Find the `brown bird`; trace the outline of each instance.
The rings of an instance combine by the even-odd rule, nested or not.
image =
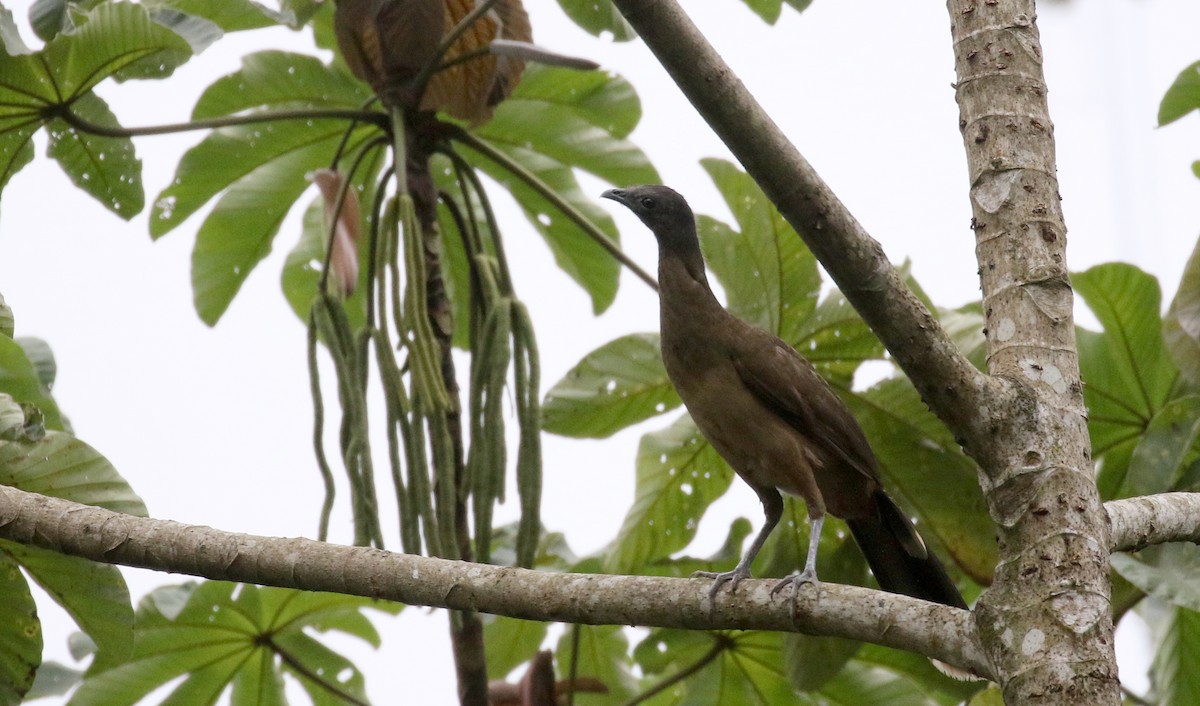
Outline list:
[[[735,568],[723,573],[699,572],[695,575],[713,578],[710,600],[726,582],[733,591],[740,581],[751,576],[751,564],[783,513],[782,491],[805,500],[812,529],[804,569],[775,585],[772,594],[790,585],[796,593],[803,582],[817,584],[816,555],[825,512],[845,520],[882,589],[964,609],[966,604],[936,556],[930,551],[910,521],[881,487],[875,458],[861,428],[843,402],[807,360],[782,340],[733,316],[719,303],[708,284],[692,211],[682,196],[666,186],[649,185],[607,190],[602,196],[627,206],[651,229],[658,242],[662,357],[668,374],[700,431],[743,480],[757,493],[765,511],[765,524]]]

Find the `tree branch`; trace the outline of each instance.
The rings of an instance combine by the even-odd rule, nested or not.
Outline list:
[[[1105,506],[1111,521],[1111,551],[1136,551],[1152,545],[1174,542],[1187,542],[1200,543],[1200,493],[1174,492],[1105,502]]]
[[[980,373],[960,353],[933,316],[904,284],[884,253],[766,113],[674,0],[613,0],[703,118],[746,169],[801,237],[913,382],[924,400],[959,439],[971,438],[987,423],[980,411],[989,408],[1000,394],[1000,383]]]
[[[690,629],[759,629],[839,636],[912,651],[987,676],[991,669],[983,658],[969,612],[903,596],[858,587],[821,583],[819,600],[803,590],[792,622],[789,603],[770,596],[773,580],[743,581],[736,596],[724,592],[710,608],[707,581],[656,577],[555,573],[415,556],[362,547],[340,546],[302,538],[274,538],[226,532],[208,527],[136,517],[0,485],[0,537],[97,561],[224,580],[386,599],[416,605],[485,612],[531,620],[591,624],[633,625]]]

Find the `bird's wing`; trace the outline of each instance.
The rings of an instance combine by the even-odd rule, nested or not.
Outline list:
[[[867,477],[878,480],[875,459],[861,428],[849,410],[828,384],[811,365],[782,340],[747,326],[746,334],[733,357],[735,367],[742,381],[755,396],[830,457],[840,460]]]

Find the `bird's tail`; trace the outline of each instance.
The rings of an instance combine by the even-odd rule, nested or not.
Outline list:
[[[881,489],[874,494],[876,512],[870,517],[846,521],[881,588],[887,591],[965,609],[966,604],[938,558],[926,545],[908,518]]]

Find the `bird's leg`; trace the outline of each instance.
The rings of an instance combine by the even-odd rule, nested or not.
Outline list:
[[[812,518],[810,510],[810,533],[807,557],[802,571],[793,574],[783,579],[772,588],[771,595],[775,594],[788,586],[792,586],[792,618],[795,618],[797,600],[800,586],[806,583],[812,584],[816,588],[820,588],[816,570],[816,561],[822,528],[824,520],[824,514]]]
[[[750,547],[732,571],[724,572],[697,571],[691,576],[715,579],[708,593],[710,605],[715,605],[715,595],[725,583],[730,583],[731,593],[742,580],[751,577],[750,566],[762,548],[767,538],[781,519],[783,510],[782,496],[773,488],[755,489],[764,507],[765,520],[763,526]]]

